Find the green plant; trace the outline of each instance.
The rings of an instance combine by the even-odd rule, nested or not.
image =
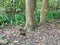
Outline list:
[[[19,14],[15,14],[11,15],[5,14],[4,15],[0,14],[0,24],[2,27],[8,24],[15,25],[24,25],[26,21],[25,14],[26,13],[23,13]],[[59,19],[60,17],[60,10],[56,10],[58,11],[51,11],[47,12],[46,17],[47,20],[51,22],[54,22],[56,20],[54,19]],[[39,23],[40,17],[40,12],[36,12],[36,23]]]
[[[36,23],[39,23],[40,17],[40,13],[38,11],[36,14]]]

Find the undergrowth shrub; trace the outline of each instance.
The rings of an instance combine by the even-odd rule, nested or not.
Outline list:
[[[24,13],[22,14],[15,14],[12,16],[13,15],[3,14],[5,15],[0,14],[0,25],[3,26],[8,25],[6,24],[15,25],[24,25],[26,21],[25,14]],[[60,19],[60,10],[56,11],[51,11],[47,12],[46,17],[46,19],[50,21],[50,22],[54,22],[55,19]],[[40,12],[36,13],[36,23],[39,23],[40,17],[40,13],[38,13]]]

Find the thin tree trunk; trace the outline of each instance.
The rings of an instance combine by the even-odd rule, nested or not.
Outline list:
[[[60,0],[58,0],[57,3],[56,10],[60,9],[59,8]]]
[[[25,0],[26,4],[26,22],[25,29],[26,27],[28,32],[32,30],[35,30],[36,25],[35,20],[35,16],[34,12],[35,8],[35,3],[34,5],[35,1],[36,0]]]
[[[40,13],[40,23],[42,23],[46,21],[46,14],[48,6],[48,0],[43,0],[42,3],[42,5]]]

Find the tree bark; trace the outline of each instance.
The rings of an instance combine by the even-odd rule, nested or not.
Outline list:
[[[28,32],[32,30],[35,30],[36,25],[35,18],[34,9],[35,11],[35,3],[34,5],[35,1],[36,0],[25,0],[26,4],[26,23],[25,28],[26,28]]]
[[[42,3],[42,5],[40,13],[40,23],[42,23],[46,21],[46,14],[48,6],[48,0],[43,0]]]

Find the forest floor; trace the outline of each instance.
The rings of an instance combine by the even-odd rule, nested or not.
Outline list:
[[[60,45],[60,20],[56,20],[53,24],[49,23],[48,23],[44,25],[42,25],[42,26],[37,28],[36,31],[31,31],[26,33],[26,35],[21,35],[19,30],[19,26],[11,27],[13,26],[8,26],[4,28],[0,29],[0,45]]]

